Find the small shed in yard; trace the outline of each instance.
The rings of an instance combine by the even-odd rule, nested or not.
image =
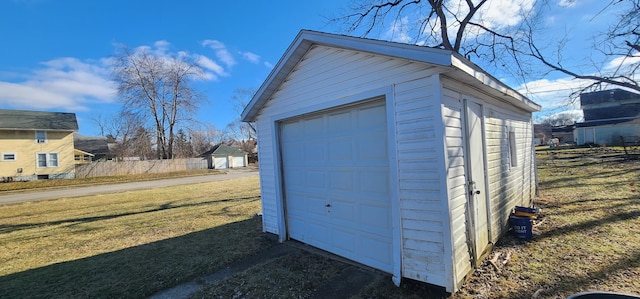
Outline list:
[[[208,162],[208,168],[213,169],[222,169],[231,168],[246,167],[248,162],[247,159],[247,153],[243,151],[229,146],[224,144],[218,144],[208,151],[201,155],[206,157]]]
[[[396,285],[404,277],[444,287],[451,292],[456,291],[496,240],[506,231],[510,212],[515,205],[529,205],[536,192],[536,175],[532,113],[540,107],[459,55],[446,50],[303,30],[298,35],[242,113],[242,121],[255,121],[257,129],[264,231],[278,235],[280,240],[294,239],[391,274]]]

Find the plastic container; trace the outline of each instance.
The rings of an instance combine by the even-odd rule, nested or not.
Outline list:
[[[511,215],[509,219],[512,227],[512,230],[516,238],[520,239],[527,240],[531,239],[533,235],[532,232],[533,223],[531,217],[526,217]]]
[[[518,216],[528,217],[532,219],[536,219],[536,216],[538,212],[538,209],[534,208],[524,207],[520,206],[516,206],[514,209],[514,213],[517,217]]]

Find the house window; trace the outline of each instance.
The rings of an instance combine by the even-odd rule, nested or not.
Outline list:
[[[509,131],[508,135],[509,153],[509,159],[510,167],[517,167],[517,157],[518,159],[517,153],[516,140],[516,136],[514,131]]]
[[[14,153],[2,153],[2,161],[16,161],[16,154]]]
[[[40,168],[53,167],[57,167],[59,166],[58,159],[58,154],[56,153],[38,153],[37,156],[37,166]]]
[[[45,131],[36,131],[35,133],[35,137],[36,143],[46,143],[47,139],[47,135]]]

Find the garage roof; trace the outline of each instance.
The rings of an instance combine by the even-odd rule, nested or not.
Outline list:
[[[307,52],[314,45],[321,45],[401,58],[448,68],[452,71],[446,74],[453,78],[475,86],[488,93],[525,110],[531,112],[539,111],[541,107],[487,73],[460,55],[451,51],[414,45],[341,35],[306,30],[302,30],[291,44],[247,106],[241,115],[242,121],[248,122],[253,121],[260,109],[273,94]]]
[[[241,150],[234,148],[231,147],[224,144],[218,144],[208,151],[202,154],[202,156],[214,155],[215,156],[243,156],[248,153]]]

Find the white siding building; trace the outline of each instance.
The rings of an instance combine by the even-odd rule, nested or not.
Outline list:
[[[280,240],[294,239],[392,274],[396,285],[404,277],[444,287],[451,292],[456,291],[481,257],[508,227],[508,216],[514,205],[529,205],[535,194],[536,171],[534,158],[532,113],[541,108],[460,56],[449,51],[411,45],[309,31],[301,31],[244,111],[242,117],[244,121],[256,121],[257,127],[264,231],[278,235]]]

